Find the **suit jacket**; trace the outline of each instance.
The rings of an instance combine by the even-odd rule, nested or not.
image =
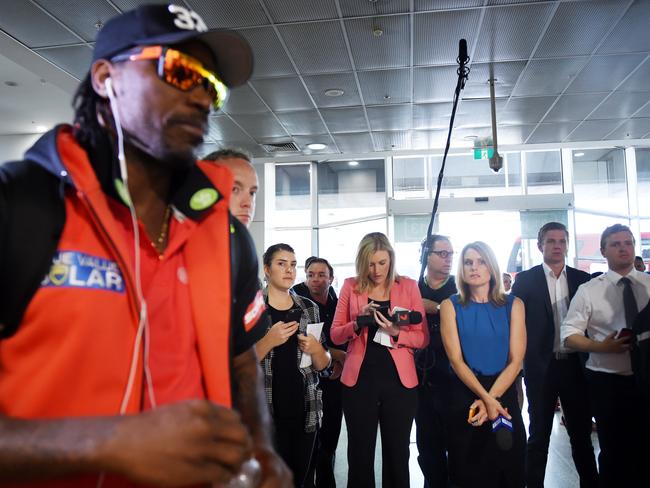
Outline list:
[[[543,378],[553,355],[553,349],[555,334],[555,327],[552,307],[543,266],[537,265],[526,271],[519,273],[516,277],[511,293],[520,298],[524,303],[527,334],[527,347],[524,362],[524,373],[528,380],[538,378]],[[579,286],[590,280],[590,275],[580,270],[566,266],[566,271],[569,295],[569,300],[573,298]]]
[[[425,313],[421,296],[416,281],[406,277],[401,277],[391,286],[390,297],[391,308],[396,306],[420,312],[423,318],[422,323],[401,327],[397,341],[392,340],[394,347],[389,349],[390,354],[396,366],[401,383],[408,388],[417,387],[418,381],[413,355],[414,349],[425,348],[429,340],[427,327],[424,322]],[[355,291],[357,283],[355,278],[347,278],[344,283],[340,293],[339,300],[330,333],[332,341],[336,344],[348,343],[347,355],[340,381],[350,387],[356,384],[365,353],[368,339],[368,327],[363,327],[358,333],[354,331],[355,320],[362,308],[368,304],[368,293],[359,294]]]

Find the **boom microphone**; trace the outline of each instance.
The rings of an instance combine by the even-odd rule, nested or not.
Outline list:
[[[411,325],[422,323],[423,318],[421,313],[417,311],[407,311],[397,311],[391,316],[384,315],[386,319],[398,326]],[[358,326],[361,327],[377,325],[374,315],[358,315],[356,321]]]
[[[459,50],[458,63],[462,65],[466,64],[469,60],[467,45],[467,41],[464,39],[460,39],[459,44]]]

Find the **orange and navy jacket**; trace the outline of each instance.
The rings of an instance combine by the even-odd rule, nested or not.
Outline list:
[[[65,223],[49,271],[25,310],[17,331],[10,337],[0,341],[0,414],[11,417],[37,419],[69,417],[117,415],[126,387],[137,329],[139,304],[134,286],[133,264],[128,247],[133,244],[112,238],[121,235],[118,221],[109,209],[109,200],[98,179],[86,152],[76,141],[69,126],[62,126],[45,135],[25,156],[61,178],[65,209]],[[213,164],[199,162],[177,195],[195,202],[186,212],[199,223],[186,243],[184,252],[198,352],[206,397],[217,404],[228,406],[232,405],[230,368],[233,351],[233,309],[239,317],[242,328],[251,335],[250,345],[265,332],[265,324],[257,324],[264,311],[263,297],[253,289],[251,298],[233,307],[230,252],[231,232],[238,231],[251,241],[243,227],[236,227],[228,212],[228,198],[232,185],[232,176],[228,170]],[[142,407],[142,381],[136,380],[126,410],[126,414],[139,413]],[[48,486],[95,486],[96,476],[83,483],[62,481]],[[238,271],[248,274],[257,288],[256,258],[252,269]],[[142,353],[135,378],[143,378]]]

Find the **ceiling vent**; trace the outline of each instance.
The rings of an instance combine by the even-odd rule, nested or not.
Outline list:
[[[287,142],[285,143],[261,144],[265,151],[269,153],[288,152],[292,152],[296,153],[300,152],[300,151],[296,144],[292,142]]]

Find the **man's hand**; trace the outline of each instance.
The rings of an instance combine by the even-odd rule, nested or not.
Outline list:
[[[261,470],[261,480],[259,488],[291,488],[294,486],[293,481],[293,475],[285,463],[277,453],[270,449],[263,449],[255,451],[255,456],[260,464]]]
[[[429,299],[424,298],[422,299],[425,311],[427,314],[431,314],[435,315],[439,313],[439,303]]]
[[[612,332],[600,343],[598,352],[609,353],[621,353],[629,351],[631,347],[631,341],[630,337],[624,337],[616,339],[617,332]]]
[[[286,322],[279,321],[274,324],[268,332],[267,336],[273,348],[283,344],[287,342],[290,337],[297,331],[299,326],[298,322],[294,321],[289,322],[285,323]]]
[[[194,400],[164,406],[142,414],[124,417],[116,426],[114,434],[104,447],[104,457],[107,461],[106,470],[118,473],[136,482],[161,486],[182,486],[205,483],[226,482],[238,472],[241,466],[252,454],[252,441],[237,412],[204,400]]]

